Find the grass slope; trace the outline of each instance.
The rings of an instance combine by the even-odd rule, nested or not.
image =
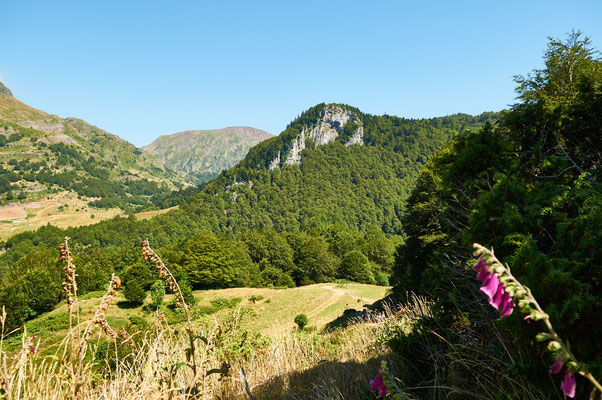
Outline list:
[[[228,127],[223,129],[209,130],[192,130],[161,136],[150,144],[142,148],[144,152],[155,157],[168,167],[172,169],[186,174],[200,182],[205,182],[216,176],[223,170],[228,169],[245,157],[250,148],[263,141],[272,137],[269,133],[258,129],[247,127]]]
[[[230,309],[240,307],[247,315],[242,324],[242,328],[250,332],[276,336],[284,334],[295,328],[294,319],[296,315],[303,313],[309,317],[309,325],[320,329],[343,314],[344,310],[352,308],[360,310],[367,304],[371,304],[385,297],[389,287],[352,283],[338,284],[330,283],[283,289],[255,288],[235,288],[194,292],[197,303],[192,312],[197,312],[198,317],[194,322],[196,326],[210,324],[216,317],[220,318],[229,313]],[[26,322],[27,332],[38,336],[46,349],[53,349],[64,338],[68,331],[67,306],[63,303],[52,311]],[[117,330],[128,325],[132,317],[144,318],[151,323],[155,318],[155,312],[146,311],[144,306],[131,308],[121,292],[115,299],[115,305],[108,308],[107,319],[112,328]],[[93,292],[81,297],[79,301],[81,321],[91,320],[100,302],[100,297],[105,293]],[[178,326],[182,321],[181,316],[162,306],[170,322]],[[20,342],[20,338],[10,337],[9,343],[16,347]],[[173,301],[173,295],[167,295],[164,304]],[[152,310],[150,295],[144,302]],[[223,308],[214,304],[231,303]],[[253,301],[251,296],[255,296],[259,300]]]

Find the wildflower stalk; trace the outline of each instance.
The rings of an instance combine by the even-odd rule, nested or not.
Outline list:
[[[106,320],[106,315],[108,308],[112,303],[113,299],[121,285],[121,281],[119,277],[112,273],[108,288],[99,305],[92,320],[84,332],[81,342],[79,344],[79,351],[78,366],[76,374],[76,383],[74,393],[76,397],[78,392],[82,385],[81,379],[83,363],[87,349],[87,343],[94,327],[96,326],[100,327],[103,332],[112,339],[116,339],[116,334]]]
[[[503,284],[506,291],[517,301],[521,312],[528,314],[525,319],[542,320],[547,328],[548,333],[541,333],[537,335],[537,341],[549,341],[547,348],[548,350],[557,352],[562,355],[565,360],[569,360],[566,365],[590,381],[599,392],[602,393],[602,386],[593,376],[582,363],[580,363],[571,351],[569,347],[556,332],[550,320],[549,315],[545,313],[537,301],[532,294],[529,288],[521,284],[512,274],[508,265],[504,265],[495,257],[494,252],[475,242],[473,246],[475,248],[474,257],[481,257],[489,267],[490,273],[496,273],[500,276],[499,280]]]
[[[60,256],[59,257],[60,260],[65,262],[65,266],[63,270],[65,274],[65,279],[62,285],[62,289],[66,294],[66,303],[68,308],[69,318],[69,335],[70,349],[69,358],[71,364],[75,355],[74,346],[73,323],[73,310],[75,306],[77,328],[77,342],[79,346],[80,341],[79,320],[80,322],[78,301],[77,294],[77,281],[76,266],[73,264],[70,250],[68,244],[69,237],[65,237],[64,242],[58,246]]]
[[[189,308],[179,285],[171,272],[156,253],[151,249],[148,239],[145,239],[141,244],[143,256],[145,260],[153,262],[156,266],[159,272],[159,276],[165,280],[168,287],[172,292],[176,294],[176,304],[182,308],[186,316],[187,322],[187,333],[189,338],[190,346],[189,352],[188,354],[191,362],[190,366],[193,372],[193,380],[196,386],[197,368],[195,357],[195,352],[196,348],[195,343],[195,336],[193,332],[191,318]]]

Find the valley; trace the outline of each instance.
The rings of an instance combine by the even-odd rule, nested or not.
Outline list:
[[[11,399],[172,399],[329,400],[391,398],[401,400],[602,398],[600,342],[602,303],[602,124],[602,59],[589,38],[574,30],[563,39],[548,38],[542,68],[514,77],[516,103],[503,110],[422,118],[371,114],[345,103],[318,103],[300,112],[277,136],[246,126],[184,131],[160,137],[142,149],[80,119],[50,115],[20,102],[3,83],[0,88],[0,395]],[[218,110],[190,108],[206,117]]]

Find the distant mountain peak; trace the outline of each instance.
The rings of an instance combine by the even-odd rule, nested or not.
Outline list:
[[[1,82],[0,83],[0,93],[3,94],[13,97],[13,95],[10,89],[7,87]]]
[[[143,147],[143,151],[155,157],[171,169],[187,174],[201,182],[210,180],[223,170],[231,167],[244,158],[250,148],[262,141],[273,137],[270,134],[261,130],[245,126],[231,126],[220,129],[208,130],[192,130],[180,132],[169,135],[162,135],[150,144]]]

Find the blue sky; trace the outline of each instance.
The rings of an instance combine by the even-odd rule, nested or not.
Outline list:
[[[602,1],[388,1],[166,1],[20,1],[0,0],[0,78],[21,101],[52,114],[80,117],[141,147],[161,135],[189,129],[209,129],[235,125],[253,126],[276,135],[301,112],[320,102],[348,103],[372,114],[387,114],[415,118],[499,110],[514,102],[512,76],[540,67],[548,36],[562,37],[573,28],[583,30],[597,48],[602,48]]]

